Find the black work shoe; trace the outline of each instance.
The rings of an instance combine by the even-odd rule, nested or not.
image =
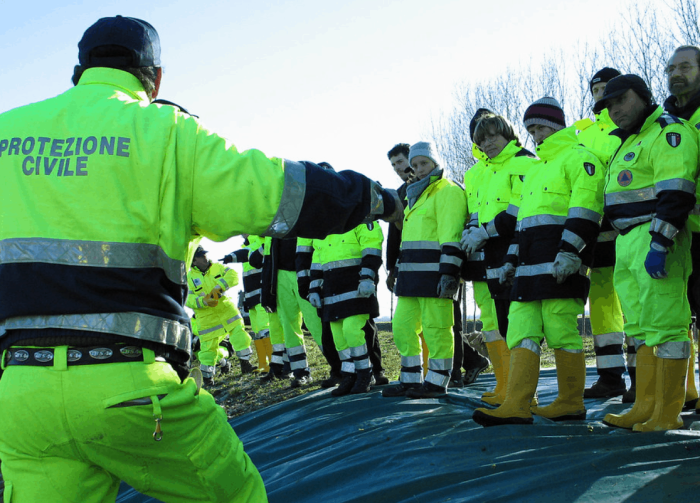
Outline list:
[[[372,374],[370,369],[365,369],[365,371],[357,371],[357,378],[353,387],[350,392],[352,394],[360,394],[367,393],[371,390],[371,386],[375,384],[375,379]]]
[[[227,360],[223,358],[223,363],[220,364],[219,367],[221,374],[228,374],[232,371],[232,367],[231,363]]]
[[[377,386],[381,386],[388,385],[390,381],[389,380],[384,374],[383,370],[374,374],[375,384]]]
[[[209,387],[213,386],[215,385],[213,377],[204,377],[203,380],[203,385]]]
[[[239,359],[240,363],[241,369],[242,374],[246,374],[253,373],[256,369],[250,362],[249,360],[243,359]]]
[[[431,398],[435,398],[442,397],[446,396],[446,389],[426,381],[424,381],[421,386],[416,388],[410,389],[405,393],[407,397],[412,399]]]
[[[636,386],[633,384],[629,389],[622,394],[622,403],[634,403],[636,399]]]
[[[470,385],[474,383],[480,374],[488,368],[489,364],[489,360],[487,358],[481,357],[476,365],[470,369],[466,370],[463,378],[463,382],[464,386]]]
[[[270,369],[270,371],[261,377],[260,376],[259,382],[266,384],[276,379],[280,379],[282,378],[273,371],[275,370]]]
[[[309,375],[305,375],[300,377],[295,377],[291,380],[290,384],[290,388],[298,388],[309,385],[313,382],[313,378]]]
[[[626,390],[626,386],[624,380],[617,383],[605,383],[602,379],[598,379],[591,387],[584,390],[583,398],[607,398],[619,396],[624,394]]]
[[[448,384],[448,388],[463,388],[464,384],[461,375],[450,379],[449,383]]]
[[[339,375],[331,373],[328,378],[322,381],[321,380],[320,386],[325,389],[330,388],[336,387],[341,381],[342,377]]]
[[[342,374],[342,379],[338,387],[331,391],[331,395],[336,396],[343,396],[349,394],[353,388],[355,384],[357,377],[356,373],[344,372]]]
[[[382,391],[382,397],[401,397],[406,395],[407,391],[413,388],[417,388],[422,385],[418,383],[399,383],[398,385],[385,388]]]

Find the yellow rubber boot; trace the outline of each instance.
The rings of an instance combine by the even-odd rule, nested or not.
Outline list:
[[[689,360],[686,385],[685,407],[690,408],[694,408],[697,406],[698,398],[698,390],[695,381],[695,365],[696,351],[691,329],[688,333],[690,341],[691,353]]]
[[[257,372],[269,372],[269,360],[267,359],[266,346],[263,338],[254,340],[256,352],[258,360],[258,367]]]
[[[422,331],[419,336],[421,342],[422,352],[422,358],[423,362],[422,366],[423,372],[424,379],[428,372],[429,356],[429,352],[428,347],[423,335]],[[460,364],[461,367],[461,361]]]
[[[504,424],[533,424],[533,419],[530,410],[530,403],[536,391],[539,375],[540,356],[526,348],[516,348],[511,351],[509,375],[505,399],[502,405],[495,409],[477,408],[472,418],[479,424],[486,427]]]
[[[273,347],[271,342],[271,338],[269,336],[262,339],[264,343],[265,347],[265,351],[267,362],[268,369],[272,358],[273,351]]]
[[[504,339],[486,343],[489,357],[494,369],[494,373],[497,383],[493,392],[487,392],[482,395],[481,400],[491,405],[500,405],[504,402],[507,388],[508,373],[510,365],[510,352]]]
[[[536,406],[532,410],[533,414],[556,421],[573,420],[584,420],[586,416],[586,411],[583,400],[583,394],[585,387],[585,356],[583,352],[573,353],[560,349],[554,349],[558,388],[558,397],[550,404],[543,407]]]
[[[638,423],[633,426],[633,432],[667,431],[681,428],[684,424],[680,417],[684,404],[686,375],[688,368],[688,359],[675,359],[657,358],[654,410],[650,419],[642,423]]]
[[[652,350],[654,349],[644,344],[637,349],[636,364],[636,392],[634,406],[626,413],[621,415],[615,414],[607,414],[602,422],[610,426],[628,429],[632,429],[635,424],[639,424],[648,420],[652,415],[654,411],[656,383],[657,359]]]

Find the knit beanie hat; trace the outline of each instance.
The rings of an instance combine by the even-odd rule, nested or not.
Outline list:
[[[433,161],[436,165],[440,165],[439,159],[435,150],[431,142],[419,142],[411,146],[408,159],[410,165],[413,158],[419,156],[424,156],[428,158]]]
[[[474,115],[470,122],[469,128],[470,136],[471,141],[473,142],[476,125],[479,119],[482,115],[494,113],[488,109],[484,108],[479,108]]]
[[[590,90],[592,94],[593,90],[594,85],[602,82],[606,83],[615,77],[616,77],[622,74],[619,71],[613,68],[605,67],[597,72],[592,78],[589,84]]]
[[[557,100],[551,97],[545,97],[533,102],[526,110],[523,119],[525,129],[531,125],[538,124],[550,127],[556,131],[558,131],[566,127],[564,111]]]

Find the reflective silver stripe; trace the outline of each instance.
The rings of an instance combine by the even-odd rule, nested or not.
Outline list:
[[[517,244],[513,244],[515,245],[510,245],[507,251],[507,255],[519,255],[519,245]]]
[[[475,212],[470,215],[470,219],[468,225],[469,226],[477,226],[479,225],[478,212]]]
[[[336,261],[329,262],[322,265],[323,270],[326,271],[333,269],[345,267],[349,267],[361,265],[361,261],[360,257],[355,259],[348,259]]]
[[[448,375],[446,376],[438,373],[432,370],[429,370],[424,380],[442,388],[446,388],[449,382],[450,376]]]
[[[571,354],[578,354],[583,353],[583,349],[574,349],[560,348],[560,350]]]
[[[521,341],[518,345],[511,349],[521,348],[529,350],[536,354],[540,357],[541,351],[539,345],[530,339],[526,338]]]
[[[519,207],[511,204],[510,203],[506,211],[507,214],[517,218],[519,210]]]
[[[619,231],[613,230],[609,231],[605,231],[600,233],[597,239],[598,243],[614,241],[617,237],[619,235]]]
[[[503,339],[498,329],[495,330],[485,331],[482,332],[482,337],[485,343],[490,343],[499,341]]]
[[[573,207],[569,208],[567,218],[578,218],[588,220],[594,222],[598,224],[602,221],[602,215],[599,213],[584,207]]]
[[[252,354],[252,349],[250,347],[240,350],[236,351],[236,356],[242,359],[247,359],[245,360],[249,359],[244,357],[249,356]]]
[[[200,371],[202,372],[202,376],[205,377],[209,377],[213,378],[216,368],[215,366],[209,366],[201,364],[200,365]]]
[[[381,249],[369,248],[365,248],[363,249],[362,250],[362,256],[363,258],[367,256],[377,256],[381,257]]]
[[[289,358],[289,356],[287,352],[286,347],[282,356],[284,362],[287,363],[290,361]]]
[[[0,240],[0,264],[37,262],[60,265],[112,268],[157,268],[163,270],[167,278],[174,283],[182,285],[187,284],[186,262],[170,258],[158,245],[143,243],[129,243],[71,240],[32,238],[13,238]]]
[[[309,277],[310,275],[310,270],[306,269],[297,272],[297,278],[302,278]]]
[[[443,250],[447,247],[451,247],[458,250],[460,249],[460,243],[456,242],[446,242],[441,245],[441,250]]]
[[[552,275],[553,271],[553,262],[551,263],[546,263],[531,265],[519,265],[516,270],[515,277],[529,277],[549,274]],[[582,265],[579,270],[579,274],[586,276],[590,270],[586,265]]]
[[[353,361],[342,361],[341,368],[341,372],[351,373],[355,373],[355,365]]]
[[[494,221],[493,221],[486,223],[485,227],[487,234],[490,237],[499,237],[498,231],[497,230]]]
[[[454,265],[458,267],[461,267],[463,260],[463,259],[457,256],[445,255],[441,255],[440,259],[440,263],[443,264],[449,264]]]
[[[251,275],[261,273],[262,271],[262,269],[250,269],[252,270],[244,271],[243,273],[243,277],[247,277]]]
[[[690,340],[686,341],[670,341],[657,345],[655,353],[657,358],[670,359],[686,359],[690,357]]]
[[[278,364],[279,365],[283,365],[284,363],[284,361],[281,355],[273,354],[271,358],[270,363]]]
[[[354,360],[354,364],[356,369],[361,370],[372,368],[369,358],[366,356],[363,358]]]
[[[323,280],[312,280],[310,284],[310,288],[322,288],[323,284]]]
[[[15,317],[6,319],[0,327],[0,334],[3,328],[7,330],[38,329],[45,329],[50,328],[79,330],[120,335],[175,347],[189,353],[192,336],[188,326],[175,321],[146,314],[131,312],[121,313],[100,313],[46,316]]]
[[[422,358],[420,354],[415,356],[401,356],[400,362],[402,367],[411,367],[422,366]]]
[[[439,272],[439,264],[409,264],[399,263],[399,271],[408,272]]]
[[[435,241],[405,241],[401,243],[401,250],[440,250],[441,248],[439,242]]]
[[[452,358],[442,359],[436,359],[430,358],[428,362],[428,366],[429,370],[435,370],[448,371],[452,370],[453,360]]]
[[[564,225],[567,218],[566,216],[542,214],[524,218],[518,222],[517,227],[518,231],[529,228],[547,225]]]
[[[239,314],[227,320],[226,319],[226,323],[230,324],[240,319],[242,319],[242,316],[239,312]]]
[[[295,347],[287,348],[287,352],[289,356],[294,356],[299,355],[306,354],[306,352],[304,344]]]
[[[676,227],[671,224],[667,222],[654,217],[651,222],[649,231],[659,233],[665,237],[672,240],[675,238],[679,231]]]
[[[605,205],[608,206],[655,200],[656,198],[654,187],[648,187],[646,188],[628,191],[605,193]]]
[[[245,298],[247,299],[261,294],[261,289],[257,289],[250,292],[246,292],[245,294]]]
[[[273,352],[282,352],[285,350],[285,346],[284,343],[280,343],[278,344],[272,344]]]
[[[224,290],[228,290],[230,287],[226,281],[225,282],[224,278],[219,278],[218,281],[225,287]]]
[[[486,274],[487,280],[490,280],[499,279],[498,268],[492,268],[486,270]]]
[[[384,212],[384,202],[381,194],[382,188],[380,185],[373,181],[371,181],[370,184],[371,204],[370,211],[369,215],[365,218],[364,222],[369,222],[373,221],[375,216],[382,215]]]
[[[308,366],[308,362],[306,358],[296,361],[291,361],[290,359],[290,366],[291,370],[297,370],[304,369]]]
[[[664,190],[674,190],[689,193],[694,195],[696,190],[696,185],[694,182],[686,180],[681,178],[675,179],[663,180],[656,183],[654,188],[656,194]]]
[[[362,276],[366,276],[373,279],[376,277],[375,273],[372,269],[366,268],[362,268],[360,272],[361,277]]]
[[[481,251],[470,254],[468,258],[468,262],[479,262],[484,261],[485,257],[485,253],[482,251]]]
[[[352,291],[341,294],[328,297],[324,297],[323,301],[324,305],[330,305],[357,298],[360,298],[357,291]]]
[[[312,263],[310,271],[322,271],[322,265],[319,263]]]
[[[636,368],[636,362],[637,358],[636,357],[636,353],[629,353],[628,351],[627,356],[627,365],[628,369],[633,367]]]
[[[614,345],[622,345],[625,337],[623,332],[611,332],[613,333],[608,333],[596,335],[593,335],[594,341],[594,346],[597,348],[609,346]]]
[[[363,343],[363,345],[355,347],[352,347],[348,348],[350,351],[351,356],[355,358],[360,357],[366,356],[368,353],[367,345]]]
[[[422,383],[422,372],[408,372],[400,371],[400,383],[418,384]]]
[[[351,360],[352,356],[352,355],[349,348],[347,348],[341,351],[338,351],[338,353],[340,360],[346,361]]]
[[[203,302],[204,296],[199,296],[195,299],[195,303],[198,308],[203,308],[205,304]]]
[[[199,334],[200,336],[214,332],[218,330],[223,330],[224,326],[221,324],[219,324],[204,330],[200,329]]]
[[[578,252],[581,252],[585,248],[586,244],[582,238],[576,234],[570,231],[565,229],[562,234],[562,240],[570,244],[575,247]]]
[[[306,246],[298,245],[296,249],[296,252],[299,253],[313,253],[314,249],[313,246]]]
[[[281,199],[276,214],[266,231],[260,236],[283,237],[294,227],[297,222],[305,196],[306,188],[306,168],[300,163],[284,159],[284,185]]]
[[[612,226],[616,229],[621,231],[639,224],[652,220],[653,216],[654,215],[649,214],[645,215],[641,215],[636,217],[622,218],[611,221]]]
[[[625,360],[623,354],[617,355],[606,355],[596,356],[596,365],[598,369],[605,369],[625,367]]]
[[[641,346],[645,344],[645,341],[640,339],[635,338],[630,336],[626,336],[626,343],[628,347],[632,345],[635,349],[636,352]]]

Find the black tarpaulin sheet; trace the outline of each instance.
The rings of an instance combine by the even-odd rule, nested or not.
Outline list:
[[[470,419],[474,409],[481,406],[480,394],[496,385],[492,374],[486,374],[468,388],[451,390],[447,398],[420,400],[381,397],[380,387],[368,394],[334,398],[328,390],[313,392],[230,421],[265,481],[271,503],[407,502],[528,501],[547,502],[655,502],[700,502],[700,432],[688,429],[655,433],[638,433],[606,427],[601,421],[607,412],[622,412],[630,406],[615,398],[607,400],[586,400],[587,420],[559,424],[536,416],[533,426],[507,426],[482,428]],[[538,389],[540,404],[550,403],[557,395],[555,369],[542,369]],[[155,502],[124,485],[117,502]],[[687,428],[700,416],[690,412],[681,414]],[[587,385],[598,379],[594,368],[588,368]]]

